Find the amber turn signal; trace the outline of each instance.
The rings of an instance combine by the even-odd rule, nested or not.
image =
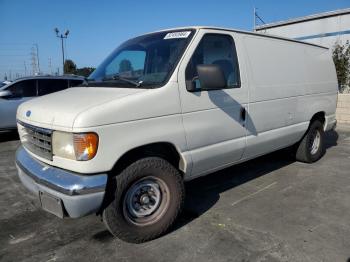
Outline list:
[[[82,133],[78,134],[74,134],[73,139],[74,149],[76,157],[77,160],[84,161],[91,160],[96,155],[99,141],[98,136],[96,133]]]

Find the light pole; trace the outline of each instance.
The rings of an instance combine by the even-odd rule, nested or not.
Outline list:
[[[63,65],[62,69],[63,75],[64,73],[64,62],[65,64],[64,50],[63,39],[67,38],[68,34],[69,34],[69,30],[65,30],[67,31],[63,34],[59,34],[59,32],[58,28],[55,28],[54,30],[56,34],[56,38],[57,37],[61,39],[62,56],[62,67]]]

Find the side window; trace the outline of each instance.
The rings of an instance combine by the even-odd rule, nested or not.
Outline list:
[[[186,84],[195,84],[195,88],[200,92],[200,84],[197,78],[197,65],[204,64],[214,64],[220,66],[224,74],[227,81],[227,88],[236,88],[240,87],[240,80],[238,62],[235,45],[233,40],[231,36],[227,35],[215,34],[205,34],[195,51],[192,57],[187,66],[185,74],[186,74]]]
[[[83,80],[69,80],[69,87],[74,87],[79,85],[83,83]]]
[[[36,80],[25,80],[18,82],[8,87],[8,90],[11,91],[12,95],[12,98],[29,97],[33,97],[37,95],[37,93]]]
[[[62,90],[68,88],[68,81],[64,79],[42,79],[38,80],[38,92],[39,96],[45,95],[48,94]]]

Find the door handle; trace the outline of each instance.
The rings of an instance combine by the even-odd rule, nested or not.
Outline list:
[[[240,114],[240,116],[243,122],[245,122],[246,118],[246,111],[245,107],[241,107]]]

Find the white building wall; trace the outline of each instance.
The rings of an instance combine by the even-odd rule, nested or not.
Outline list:
[[[283,24],[270,28],[259,28],[255,31],[262,33],[265,33],[296,39],[320,45],[332,48],[337,41],[344,44],[346,41],[350,41],[350,12],[349,14],[345,14],[323,18],[321,17],[315,20],[310,20],[302,21],[291,24]]]

